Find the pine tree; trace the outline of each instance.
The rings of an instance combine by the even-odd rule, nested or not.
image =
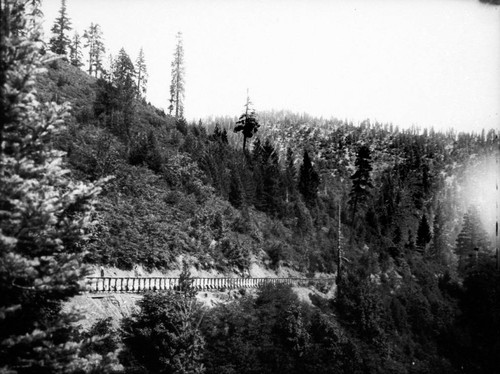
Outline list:
[[[120,91],[127,90],[131,92],[136,90],[136,72],[133,64],[129,56],[125,50],[121,48],[116,59],[114,60],[112,74],[112,82]]]
[[[295,166],[295,158],[292,149],[288,146],[286,155],[285,178],[286,196],[285,200],[288,202],[295,194],[296,189],[295,188],[297,182],[296,177],[297,179],[297,172]]]
[[[246,147],[247,139],[252,138],[254,134],[258,131],[260,125],[257,120],[255,110],[251,106],[252,104],[247,93],[247,100],[245,106],[245,112],[239,118],[234,129],[235,134],[236,133],[241,131],[243,135],[243,152],[246,153]]]
[[[244,157],[249,161],[249,166],[251,167],[252,175],[253,187],[254,185],[253,201],[255,208],[262,211],[266,211],[265,195],[264,190],[264,153],[263,146],[261,142],[260,138],[256,138],[252,144],[251,159],[248,154],[244,153]]]
[[[216,123],[214,130],[214,133],[209,137],[211,140],[219,142],[223,144],[228,144],[227,131],[226,129],[221,130],[220,127],[219,123]]]
[[[118,95],[118,107],[122,115],[122,120],[117,129],[119,133],[118,135],[125,137],[125,141],[129,143],[131,134],[130,131],[134,118],[135,108],[135,99],[137,94],[136,77],[134,66],[130,58],[124,49],[121,48],[117,57],[114,62],[112,76],[112,83],[116,88]]]
[[[141,47],[139,54],[136,60],[135,67],[136,74],[137,80],[137,84],[136,84],[139,97],[146,94],[147,88],[147,83],[148,77],[143,48]]]
[[[112,83],[113,77],[113,73],[116,67],[115,66],[116,62],[114,57],[111,53],[108,55],[107,68],[103,77],[106,82],[111,83]]]
[[[458,257],[458,271],[460,275],[464,276],[470,268],[478,262],[478,257],[487,255],[489,244],[485,230],[483,229],[476,209],[470,208],[463,217],[463,226],[457,238],[456,249],[456,253]]]
[[[349,195],[350,197],[349,203],[352,210],[352,215],[351,222],[354,222],[354,218],[360,204],[362,204],[367,201],[370,195],[370,189],[373,188],[370,173],[372,169],[370,151],[368,147],[363,145],[359,148],[355,164],[357,168],[354,174],[350,177],[352,181],[352,187]]]
[[[61,7],[59,11],[59,17],[55,21],[51,31],[53,35],[49,42],[50,46],[50,50],[55,53],[61,55],[66,55],[68,47],[70,46],[70,40],[66,33],[66,32],[71,30],[71,22],[67,15],[66,8],[66,0],[61,0]]]
[[[416,243],[417,247],[420,251],[425,251],[426,248],[428,244],[431,240],[432,236],[429,224],[426,215],[424,214],[419,224],[419,226],[417,232],[417,239]]]
[[[382,173],[381,178],[381,184],[379,190],[379,196],[376,202],[380,225],[383,236],[387,235],[389,231],[393,229],[396,209],[395,188],[394,177],[392,173],[392,168],[387,168]]]
[[[104,44],[102,38],[102,32],[100,28],[99,24],[91,23],[90,27],[85,31],[83,37],[86,41],[84,47],[88,48],[89,56],[88,63],[89,61],[89,65],[88,72],[90,76],[93,72],[95,77],[97,77],[99,73],[103,74],[103,64],[102,60],[105,52]]]
[[[41,43],[41,29],[38,17],[39,2],[31,0],[0,0],[0,11],[2,34],[0,45],[1,60],[0,73],[0,202],[0,373],[68,373],[80,370],[87,372],[106,372],[99,355],[89,360],[81,354],[82,343],[74,340],[76,331],[72,324],[76,318],[61,311],[61,303],[84,289],[84,279],[87,269],[81,264],[85,253],[83,245],[87,236],[94,204],[99,187],[88,183],[76,183],[69,179],[67,170],[62,165],[64,153],[52,148],[53,137],[62,131],[63,118],[68,114],[68,107],[51,103],[41,104],[37,99],[34,80],[47,60],[43,60],[38,47]]]
[[[278,153],[276,151],[269,138],[267,138],[262,149],[261,173],[263,185],[262,186],[262,203],[265,211],[273,215],[277,214],[280,210],[280,203],[282,194],[281,187],[281,183]]]
[[[299,173],[298,190],[303,196],[306,203],[310,206],[314,205],[317,198],[319,184],[320,182],[318,173],[315,170],[313,166],[309,155],[306,149],[303,156],[303,162],[300,168]]]
[[[184,62],[184,51],[182,33],[178,32],[176,36],[176,46],[174,52],[174,58],[171,65],[172,69],[171,75],[170,96],[170,103],[169,110],[170,114],[175,113],[175,118],[183,117],[184,105],[184,77],[185,73]]]
[[[95,38],[94,33],[96,29],[96,26],[92,22],[88,29],[84,31],[84,33],[83,38],[86,39],[86,43],[84,45],[85,48],[88,48],[88,75],[92,75],[94,64],[94,60]]]
[[[103,66],[103,60],[105,53],[105,48],[102,36],[102,33],[100,29],[100,26],[96,24],[96,30],[95,35],[96,37],[94,47],[94,56],[93,60],[95,77],[102,76],[103,73],[105,73]]]
[[[79,68],[84,65],[82,61],[83,57],[81,47],[82,49],[82,44],[80,35],[75,31],[73,38],[71,41],[70,48],[69,60],[72,65],[77,67]]]

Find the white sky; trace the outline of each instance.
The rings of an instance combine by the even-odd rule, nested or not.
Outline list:
[[[139,0],[67,0],[67,9],[74,28],[81,34],[93,22],[101,25],[108,54],[116,55],[123,46],[134,62],[141,46],[144,50],[149,76],[147,99],[157,106],[164,108],[168,106],[171,64],[177,30],[184,33],[186,78],[185,116],[188,120],[213,115],[238,115],[242,112],[248,88],[256,110],[285,109],[314,115],[359,121],[368,118],[405,127],[413,124],[423,127],[477,131],[484,127],[500,129],[500,6],[487,6],[475,0]],[[46,19],[45,28],[47,38],[60,6],[60,0],[42,0]]]

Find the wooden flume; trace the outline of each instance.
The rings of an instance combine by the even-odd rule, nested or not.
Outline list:
[[[180,289],[180,278],[160,277],[87,277],[88,284],[87,291],[91,293],[109,292],[128,293],[137,293],[149,291],[161,291],[176,290]],[[296,286],[303,286],[324,284],[325,285],[333,285],[335,278],[190,278],[190,283],[189,287],[196,290],[218,290],[248,288],[258,288],[270,284],[274,285],[281,284]]]

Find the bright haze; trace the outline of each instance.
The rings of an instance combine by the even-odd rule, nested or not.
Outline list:
[[[256,110],[283,109],[319,116],[360,121],[367,119],[406,127],[414,125],[442,130],[473,131],[500,127],[500,6],[485,5],[475,0],[436,0],[430,1],[368,0],[112,0],[67,0],[67,11],[73,26],[80,34],[93,22],[101,26],[107,51],[115,56],[122,46],[134,61],[143,46],[149,75],[147,98],[154,105],[165,109],[168,105],[171,67],[176,32],[182,31],[185,51],[185,115],[188,120],[214,115],[238,116],[242,111],[248,89]],[[43,0],[46,38],[60,7],[60,0]]]

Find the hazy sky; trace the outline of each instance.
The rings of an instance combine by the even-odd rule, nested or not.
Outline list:
[[[93,22],[101,25],[108,54],[116,55],[123,46],[134,62],[141,46],[144,50],[149,76],[147,99],[157,106],[164,108],[168,106],[171,65],[177,30],[184,33],[186,79],[185,115],[189,120],[210,115],[238,115],[242,112],[248,88],[256,110],[285,109],[314,115],[359,121],[368,118],[406,127],[412,125],[442,129],[477,130],[484,128],[500,128],[500,6],[485,5],[476,0],[435,0],[429,1],[389,0],[67,0],[67,9],[74,28],[81,34]],[[42,0],[46,19],[45,28],[47,38],[60,6],[60,0]]]

